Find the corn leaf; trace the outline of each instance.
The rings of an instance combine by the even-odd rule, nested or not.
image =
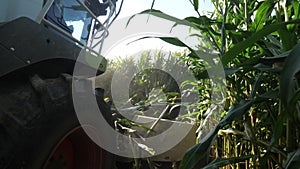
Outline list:
[[[245,156],[232,158],[218,158],[214,160],[210,163],[201,169],[216,169],[220,167],[227,166],[225,165],[233,164],[245,161],[256,156],[253,155],[249,155]]]

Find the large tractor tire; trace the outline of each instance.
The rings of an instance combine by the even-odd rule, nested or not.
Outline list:
[[[45,79],[36,75],[26,80],[14,80],[9,79],[1,80],[0,85],[0,168],[3,169],[109,169],[113,168],[114,159],[113,155],[107,152],[93,142],[84,132],[82,127],[93,128],[88,124],[83,126],[79,124],[76,114],[73,107],[71,93],[71,75],[61,75],[60,77],[49,79]],[[106,119],[111,119],[111,114],[106,114]]]

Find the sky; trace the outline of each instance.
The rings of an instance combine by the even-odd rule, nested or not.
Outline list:
[[[156,0],[154,4],[154,9],[160,10],[168,14],[182,19],[183,18],[189,16],[196,16],[197,14],[194,10],[194,9],[189,0]],[[152,0],[124,0],[124,4],[121,13],[120,12],[120,17],[129,16],[147,9],[150,9],[152,2]],[[212,9],[212,5],[211,5],[209,0],[203,1],[205,0],[199,0],[200,5],[199,6],[199,11]]]
[[[162,49],[166,51],[182,51],[183,49],[169,44],[162,41],[158,39],[142,39],[144,40],[137,41],[133,43],[128,44],[129,41],[120,42],[108,51],[106,51],[102,54],[109,58],[122,57],[127,57],[136,53],[138,53],[142,50],[147,50],[151,49],[155,50],[158,49]],[[172,16],[182,19],[189,16],[199,16],[194,9],[193,5],[187,0],[156,0],[153,8],[161,11]],[[153,0],[125,0],[120,14],[118,17],[119,20],[133,15],[150,8]],[[213,9],[210,1],[199,0],[200,5],[199,6],[199,12],[208,11]],[[189,29],[186,29],[186,34],[188,34]],[[170,26],[170,29],[173,24],[173,22]],[[119,4],[121,0],[118,1]]]

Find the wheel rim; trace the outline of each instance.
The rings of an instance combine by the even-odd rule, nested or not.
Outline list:
[[[84,130],[89,130],[96,134],[96,130],[91,126],[85,125],[87,126],[82,126],[74,128],[62,137],[56,145],[51,151],[50,155],[47,160],[45,164],[44,169],[83,169],[81,168],[90,169],[103,169],[104,165],[104,151],[87,136]],[[99,136],[95,134],[95,138],[99,139]]]

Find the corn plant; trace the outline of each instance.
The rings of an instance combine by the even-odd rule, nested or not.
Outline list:
[[[157,37],[174,45],[185,47],[189,50],[189,54],[185,59],[195,71],[195,75],[199,81],[207,79],[207,72],[201,68],[201,59],[197,58],[196,51],[209,49],[218,51],[221,62],[225,69],[227,94],[225,112],[220,121],[205,138],[187,152],[181,163],[181,169],[189,169],[198,167],[209,168],[298,168],[300,164],[300,114],[298,102],[299,98],[300,43],[299,45],[300,31],[299,27],[300,19],[300,3],[296,0],[287,0],[283,1],[275,0],[260,1],[256,0],[211,0],[215,7],[214,13],[201,15],[199,11],[199,0],[189,0],[199,15],[178,19],[155,9],[145,10],[140,14],[149,14],[169,20],[179,25],[186,25],[199,32],[197,36],[207,38],[207,43],[199,43],[199,49],[193,49],[176,38]],[[207,165],[199,164],[207,157],[207,153],[211,156]],[[199,118],[206,117],[201,114],[206,111],[199,111]],[[203,83],[193,82],[201,88]],[[202,106],[203,110],[209,106],[210,102],[206,102],[207,106]],[[199,107],[204,104],[199,102]]]

